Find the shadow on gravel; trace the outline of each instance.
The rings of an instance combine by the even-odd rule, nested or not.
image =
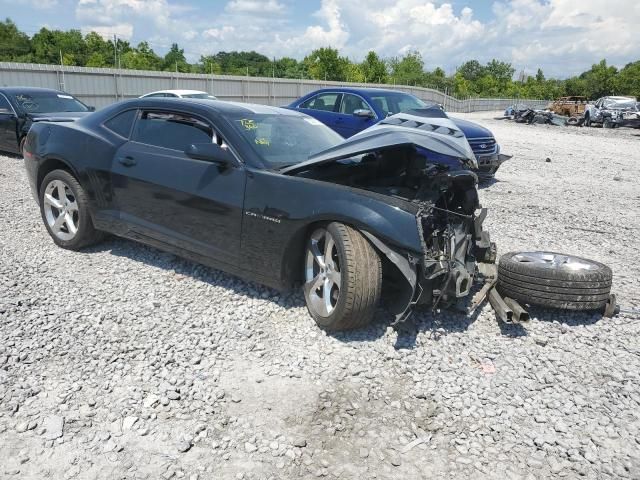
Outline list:
[[[479,189],[484,189],[489,187],[500,182],[494,177],[490,178],[479,181],[478,186]]]
[[[115,256],[125,257],[161,269],[174,272],[178,275],[187,276],[199,281],[215,286],[222,286],[233,291],[234,293],[256,299],[271,300],[286,309],[305,307],[304,298],[301,293],[296,290],[281,292],[257,283],[251,282],[215,269],[137,242],[117,237],[108,237],[106,240],[97,245],[84,249],[82,253],[108,252]]]

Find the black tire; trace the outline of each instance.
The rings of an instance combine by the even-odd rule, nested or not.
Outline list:
[[[19,142],[19,152],[22,157],[24,157],[24,147],[26,140],[26,136],[25,136],[21,138]]]
[[[613,128],[613,123],[608,119],[604,119],[602,125],[603,128],[609,129]]]
[[[604,307],[610,295],[612,280],[612,272],[609,267],[601,263],[579,257],[569,256],[569,262],[556,265],[542,261],[527,261],[527,258],[536,258],[541,255],[552,256],[565,256],[554,252],[509,252],[500,258],[498,269],[498,289],[503,296],[509,297],[523,303],[570,310],[594,310]],[[574,268],[580,264],[582,268]]]
[[[319,238],[324,232],[328,232],[335,244],[335,258],[336,268],[340,273],[340,283],[339,290],[333,311],[326,315],[321,314],[314,306],[312,299],[313,289],[310,280],[303,288],[308,310],[319,326],[326,329],[335,331],[357,329],[370,323],[380,299],[382,280],[382,269],[380,257],[376,251],[366,238],[356,230],[344,224],[334,222],[313,231],[308,240],[305,255],[305,280],[309,279],[308,274],[316,278],[315,273],[307,274],[309,256],[312,251],[312,243],[314,238]],[[321,289],[315,289],[316,301]]]
[[[39,195],[41,217],[48,232],[56,244],[63,248],[73,250],[78,250],[99,242],[104,238],[104,233],[94,228],[89,208],[89,202],[85,191],[72,174],[65,170],[54,170],[46,175],[40,186]],[[70,238],[61,238],[54,231],[47,218],[46,208],[50,208],[45,204],[45,193],[49,185],[55,181],[61,181],[69,188],[72,199],[77,205],[77,232]],[[68,235],[72,235],[69,231]]]

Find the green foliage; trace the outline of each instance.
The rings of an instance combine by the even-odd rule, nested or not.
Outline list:
[[[385,60],[370,50],[361,63],[352,62],[336,49],[328,47],[314,50],[301,61],[287,57],[272,59],[254,51],[225,51],[201,56],[198,62],[191,64],[187,62],[184,50],[175,42],[163,58],[157,55],[146,41],[132,47],[127,41],[106,39],[93,31],[84,36],[79,30],[60,31],[43,28],[31,37],[20,31],[10,18],[0,22],[0,61],[73,65],[95,67],[117,67],[142,70],[158,70],[215,74],[288,78],[309,78],[324,80],[397,84],[437,88],[460,98],[471,96],[512,98],[551,99],[566,95],[579,95],[593,99],[606,95],[627,95],[640,97],[640,60],[630,63],[620,70],[602,60],[580,75],[563,80],[547,79],[540,67],[534,76],[519,75],[518,81],[513,79],[515,68],[509,63],[494,59],[484,65],[474,59],[465,62],[451,76],[439,67],[428,70],[420,53],[415,51]]]
[[[360,69],[365,79],[364,81],[375,83],[386,83],[388,75],[387,66],[383,60],[379,58],[377,54],[373,51],[369,51],[363,62],[360,65]]]
[[[398,84],[419,86],[424,85],[424,64],[421,55],[418,51],[412,51],[401,57],[395,57],[389,60],[389,66],[394,83]]]
[[[348,69],[350,62],[347,58],[339,56],[338,50],[328,47],[323,47],[313,51],[302,60],[309,75],[312,79],[322,80],[345,81],[347,77]]]

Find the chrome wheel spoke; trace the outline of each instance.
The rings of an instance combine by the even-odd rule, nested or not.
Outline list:
[[[51,228],[57,233],[60,232],[65,222],[66,218],[66,216],[62,214],[60,214],[55,220]]]
[[[335,243],[332,237],[327,233],[325,240],[325,244],[324,261],[327,266],[334,269],[333,255],[332,255],[334,247],[335,247]]]
[[[323,278],[321,274],[318,274],[317,276],[310,281],[306,283],[306,285],[310,291],[314,292],[316,291],[322,286],[323,282]]]
[[[49,205],[57,209],[61,209],[64,207],[63,206],[62,202],[55,198],[50,194],[46,192],[44,199],[46,205]]]
[[[328,273],[328,278],[339,290],[340,286],[341,276],[340,272],[334,270]]]
[[[323,285],[323,298],[325,311],[328,315],[332,311],[334,307],[332,304],[332,298],[331,291],[332,293],[333,282],[329,278],[325,278]]]
[[[67,227],[68,232],[74,235],[77,233],[77,227],[74,222],[73,218],[73,214],[69,213],[65,213],[65,223]]]
[[[324,257],[322,253],[319,248],[318,243],[317,241],[312,241],[311,248],[311,252],[313,255],[315,261],[318,265],[321,268],[325,268],[325,264]]]
[[[71,213],[79,211],[78,210],[78,206],[76,201],[74,200],[70,202],[69,202],[67,206],[67,211]]]

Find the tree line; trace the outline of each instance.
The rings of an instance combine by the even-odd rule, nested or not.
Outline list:
[[[362,62],[355,62],[340,54],[338,50],[330,47],[315,49],[301,60],[287,57],[272,59],[253,51],[233,51],[202,55],[196,63],[188,63],[183,49],[175,42],[164,56],[156,54],[147,41],[134,46],[122,39],[106,39],[94,32],[83,35],[81,31],[73,29],[65,31],[42,28],[31,37],[18,29],[15,23],[7,19],[0,23],[0,61],[166,71],[307,79],[420,86],[439,89],[459,98],[472,96],[543,99],[551,99],[567,95],[578,95],[593,99],[606,95],[628,95],[640,97],[640,61],[629,63],[622,70],[608,64],[604,59],[580,75],[564,79],[546,78],[541,68],[534,76],[518,74],[510,63],[494,59],[484,65],[476,60],[469,60],[458,67],[454,73],[448,74],[440,67],[430,70],[426,69],[424,60],[419,52],[413,51],[401,56],[382,58],[372,51],[368,52]]]

